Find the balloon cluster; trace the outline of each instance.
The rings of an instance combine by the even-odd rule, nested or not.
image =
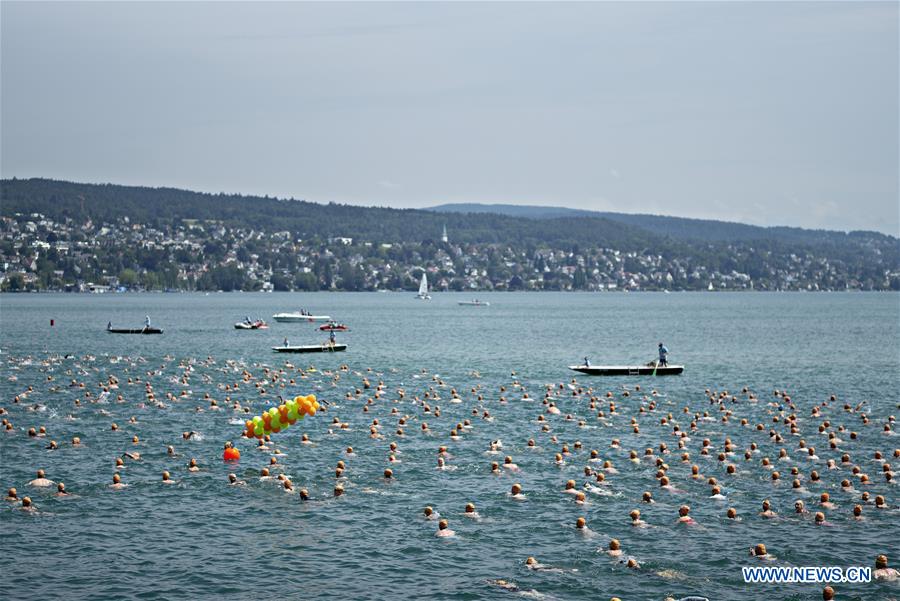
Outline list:
[[[310,394],[306,396],[298,396],[276,407],[270,408],[261,415],[246,421],[244,435],[248,438],[254,437],[261,438],[272,433],[277,433],[302,419],[307,415],[313,416],[319,408],[315,395]]]

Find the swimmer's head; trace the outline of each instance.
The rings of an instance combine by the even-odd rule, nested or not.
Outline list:
[[[752,551],[753,555],[758,557],[767,555],[767,550],[765,545],[759,542]]]
[[[512,485],[511,490],[511,494],[513,495],[517,495],[521,493],[522,489],[521,485],[517,483]]]
[[[425,517],[429,517],[433,515],[433,508],[430,506],[426,506],[423,511]]]
[[[439,522],[438,527],[439,525],[439,530],[444,530],[448,528],[448,521],[445,519],[441,519]]]
[[[465,512],[468,513],[474,513],[475,511],[475,507],[473,503],[468,503],[465,508]]]
[[[164,471],[163,473],[162,471],[162,480],[164,481],[168,481],[170,478],[170,474],[168,471]]]
[[[737,513],[735,508],[731,507],[727,509],[727,517],[730,519],[736,519],[737,517]]]
[[[821,512],[817,512],[815,515],[815,522],[820,524],[825,522],[825,514]]]
[[[608,549],[612,551],[620,550],[620,542],[618,539],[612,538],[614,539],[611,539],[608,545]]]
[[[586,526],[586,521],[584,517],[578,517],[576,521],[576,528],[580,529],[584,529]]]
[[[634,521],[636,521],[640,519],[640,515],[641,515],[639,510],[635,509],[630,512],[630,518]]]
[[[886,569],[888,566],[888,560],[887,556],[882,554],[876,557],[875,564],[876,569]]]
[[[688,515],[690,511],[690,507],[687,505],[682,505],[679,509],[679,516],[684,517]]]
[[[231,483],[235,483],[237,480],[237,478],[235,474],[232,473],[228,475],[229,482]]]
[[[575,481],[570,479],[566,482],[565,487],[566,490],[573,490],[575,487],[576,483]]]

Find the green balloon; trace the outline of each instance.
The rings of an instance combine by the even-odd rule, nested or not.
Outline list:
[[[259,437],[263,436],[265,432],[264,429],[264,425],[262,421],[258,421],[260,422],[254,423],[254,434]]]
[[[298,412],[296,406],[297,405],[290,404],[288,410],[287,415],[289,420],[294,420],[298,419]]]

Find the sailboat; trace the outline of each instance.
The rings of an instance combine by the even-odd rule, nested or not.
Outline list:
[[[418,299],[423,300],[429,300],[432,298],[428,293],[428,284],[426,274],[423,272],[417,296]]]

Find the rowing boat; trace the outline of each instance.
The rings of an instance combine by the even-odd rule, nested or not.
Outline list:
[[[281,353],[301,353],[324,352],[338,352],[347,350],[347,344],[321,344],[319,345],[280,346],[272,347],[273,351]]]
[[[650,365],[618,366],[601,365],[575,365],[568,368],[587,375],[604,376],[650,376],[677,375],[683,372],[685,366],[677,365],[660,366]]]

